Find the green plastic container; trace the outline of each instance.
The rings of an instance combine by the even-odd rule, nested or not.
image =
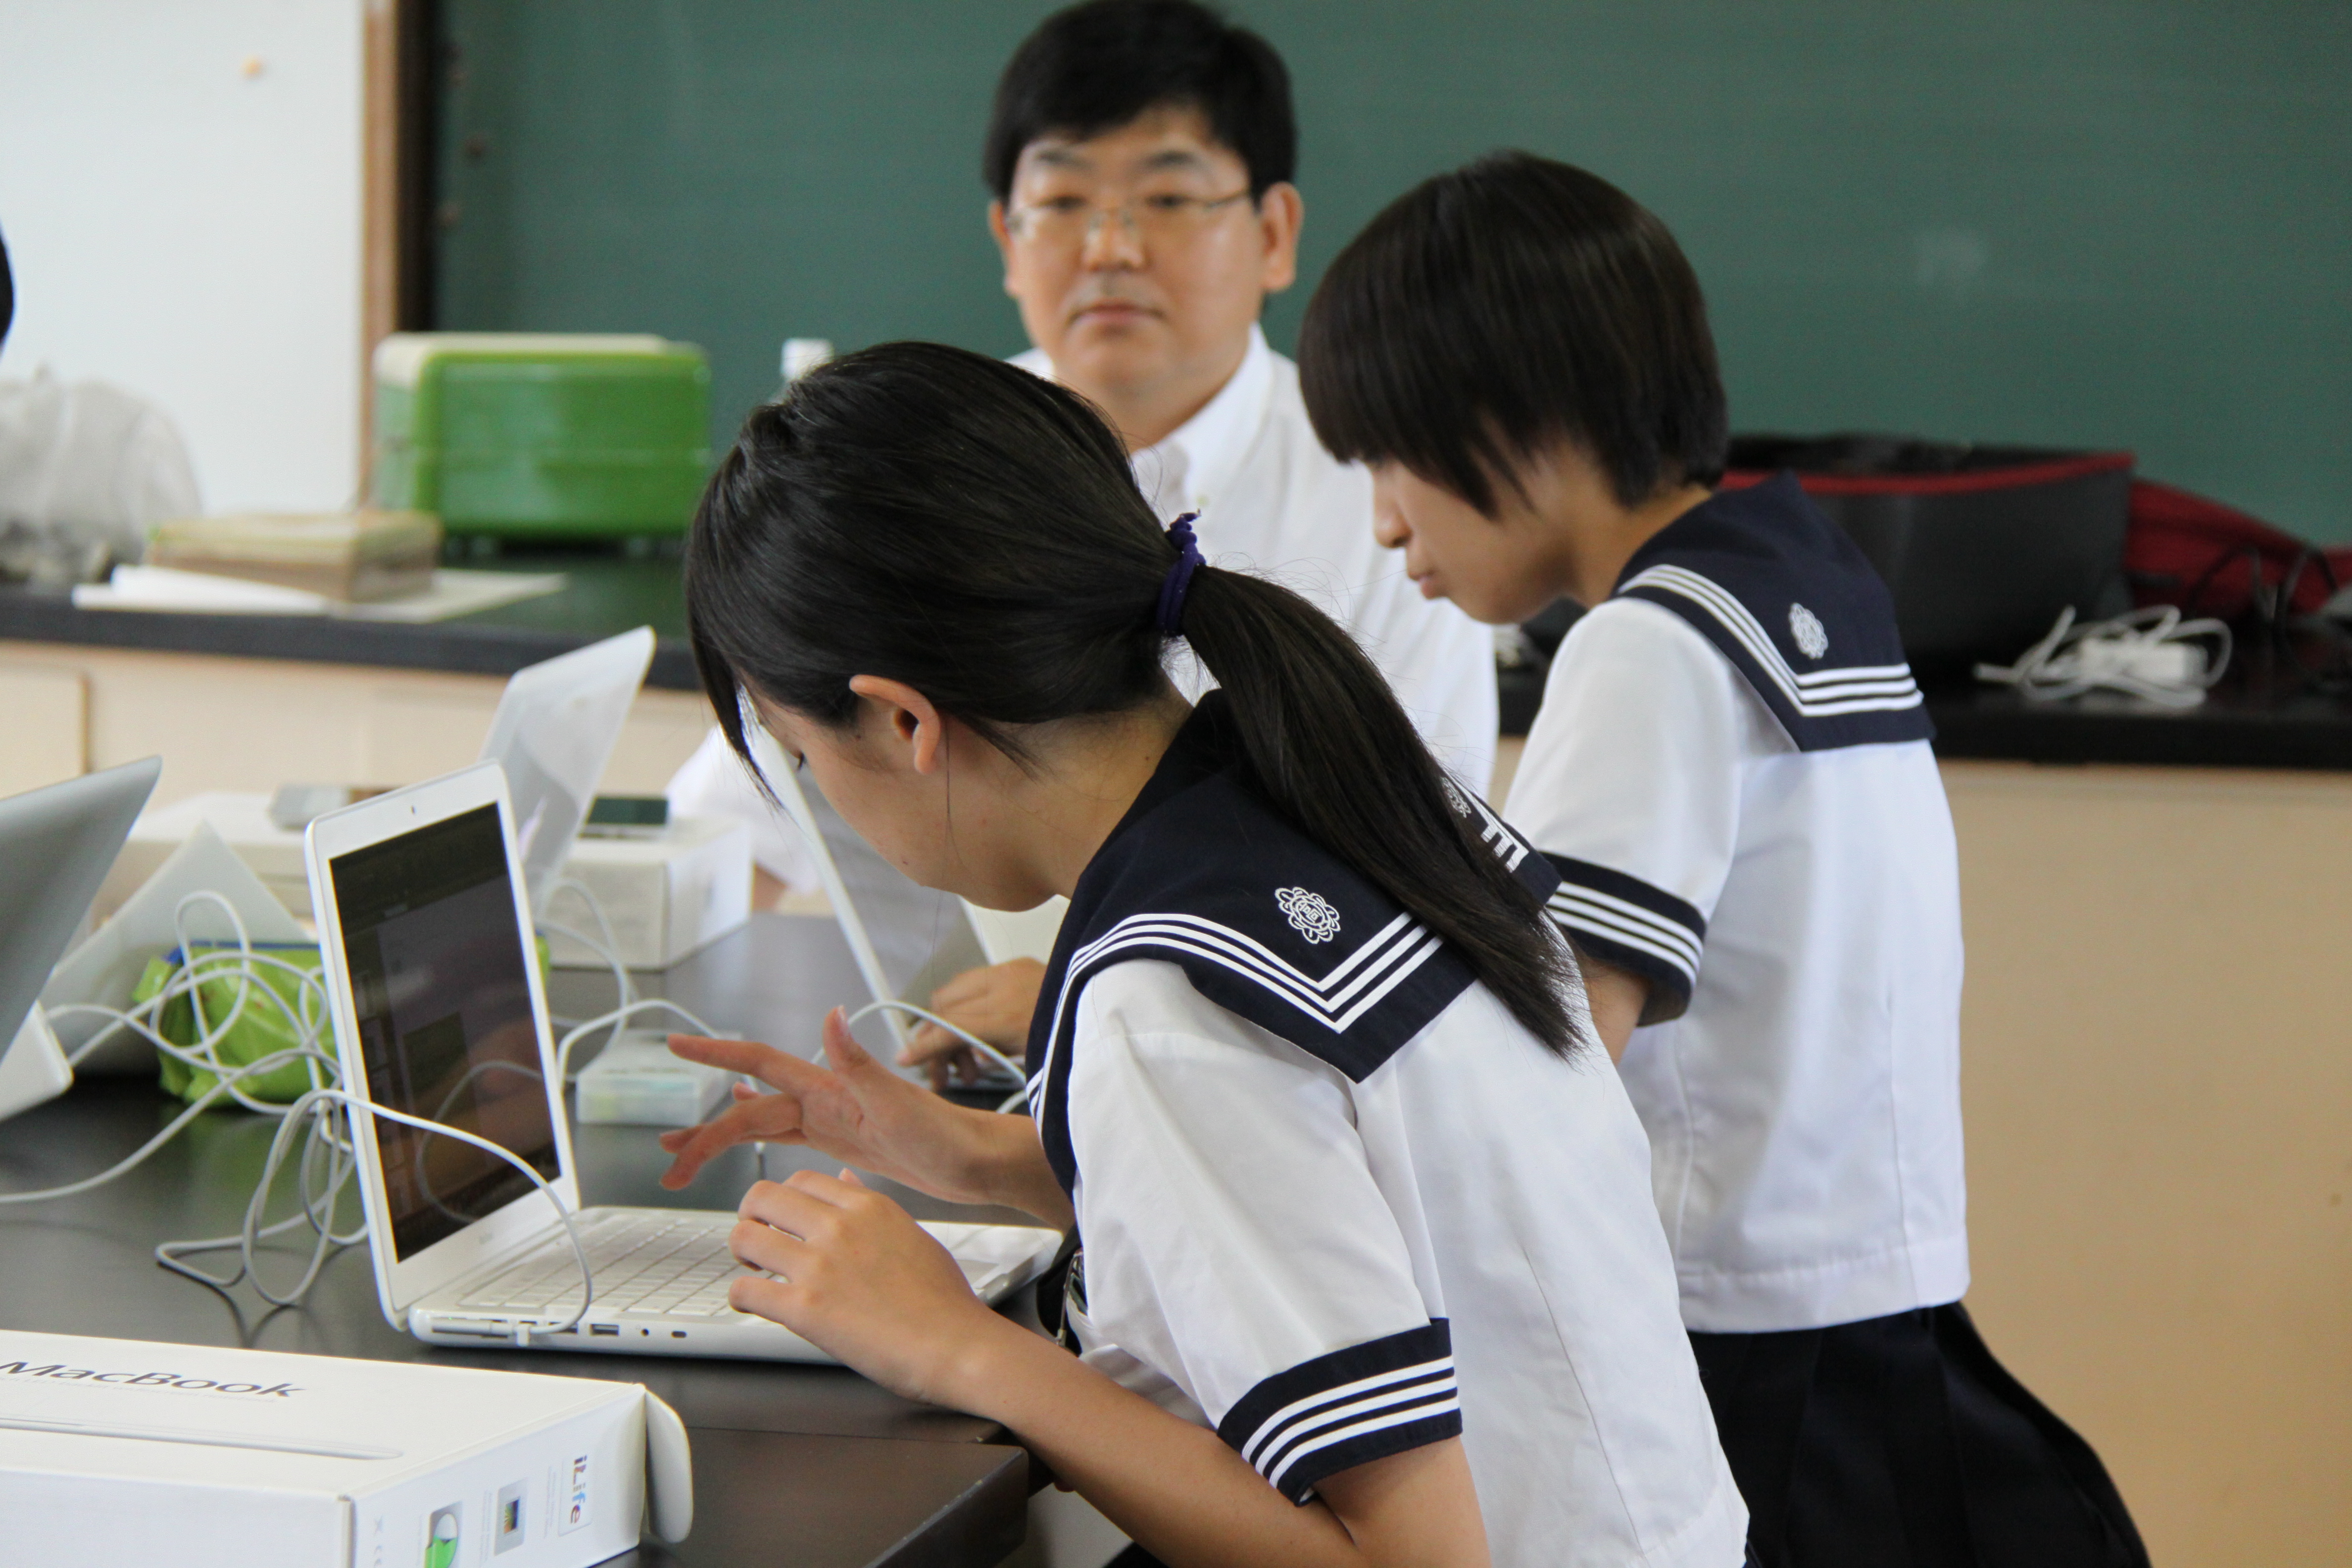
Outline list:
[[[710,468],[709,363],[701,349],[653,337],[426,332],[389,336],[377,350],[373,493],[375,506],[435,512],[448,534],[542,539],[677,534],[687,529]]]

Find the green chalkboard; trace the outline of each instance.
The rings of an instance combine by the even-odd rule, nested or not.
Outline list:
[[[1286,348],[1320,266],[1376,209],[1413,181],[1496,146],[1518,145],[1588,165],[1628,188],[1676,230],[1707,286],[1739,429],[1894,429],[1948,438],[2136,449],[2144,474],[2209,491],[2315,539],[2352,538],[2352,5],[2143,0],[1503,3],[1499,0],[1245,0],[1231,9],[1282,49],[1297,80],[1308,220],[1302,283],[1268,310],[1268,333]],[[976,153],[996,69],[1049,5],[914,0],[444,0],[437,143],[436,323],[447,328],[657,331],[704,344],[712,355],[718,442],[773,384],[782,337],[824,336],[845,347],[911,335],[1006,353],[1024,346],[984,229]]]

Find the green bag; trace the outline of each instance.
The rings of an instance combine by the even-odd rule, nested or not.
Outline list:
[[[204,1032],[195,1022],[199,1005],[207,1027],[215,1028],[236,1009],[241,992],[245,1006],[213,1048],[215,1059],[233,1068],[302,1045],[306,1038],[331,1058],[335,1047],[323,993],[275,962],[250,965],[207,963],[193,989],[166,1002],[154,1024],[158,1033],[177,1046],[192,1047]],[[295,1060],[237,1081],[237,1088],[253,1099],[278,1104],[290,1103],[319,1082],[333,1083],[334,1071],[321,1064]],[[220,1082],[218,1075],[159,1052],[162,1088],[193,1104]],[[133,992],[134,1005],[162,994],[188,962],[182,949],[151,960]],[[323,972],[320,950],[314,944],[258,942],[252,951],[293,965],[316,982]],[[200,963],[207,954],[237,951],[234,943],[195,943],[193,948]],[[233,1096],[222,1095],[215,1106],[235,1105]]]

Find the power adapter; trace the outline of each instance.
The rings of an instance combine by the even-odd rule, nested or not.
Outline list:
[[[723,1103],[737,1075],[721,1068],[688,1061],[668,1051],[665,1031],[621,1030],[575,1078],[575,1116],[579,1122],[670,1127],[694,1126],[709,1119]]]

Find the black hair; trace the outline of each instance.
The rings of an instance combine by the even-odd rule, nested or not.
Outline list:
[[[1123,444],[1089,403],[1055,384],[994,360],[942,345],[902,342],[852,353],[801,378],[781,402],[755,409],[705,491],[686,545],[687,625],[702,682],[730,748],[750,763],[749,695],[835,729],[855,722],[859,702],[847,683],[861,672],[903,681],[1024,767],[1034,766],[1024,727],[1139,709],[1168,693],[1157,600],[1178,552],[1137,489]],[[1580,1042],[1568,998],[1573,964],[1531,890],[1505,870],[1370,659],[1340,627],[1297,594],[1262,578],[1205,566],[1194,571],[1183,608],[1184,637],[1227,695],[1249,782],[1278,810],[1450,942],[1521,1024],[1563,1055]]]
[[[1195,0],[1089,0],[1052,15],[1019,47],[1000,79],[983,145],[982,178],[997,200],[1008,201],[1019,156],[1034,140],[1052,134],[1081,140],[1125,126],[1150,110],[1167,106],[1194,107],[1203,114],[1213,140],[1237,155],[1247,168],[1252,199],[1295,176],[1297,136],[1288,75],[1279,55],[1258,35],[1233,25]]]
[[[1297,347],[1303,394],[1318,437],[1342,459],[1396,463],[1495,516],[1496,479],[1516,487],[1518,466],[1563,438],[1599,464],[1621,503],[1634,508],[1674,485],[1718,481],[1728,440],[1726,401],[1703,297],[1694,271],[1662,221],[1595,174],[1523,152],[1502,152],[1424,182],[1386,207],[1330,264],[1307,309]]]

